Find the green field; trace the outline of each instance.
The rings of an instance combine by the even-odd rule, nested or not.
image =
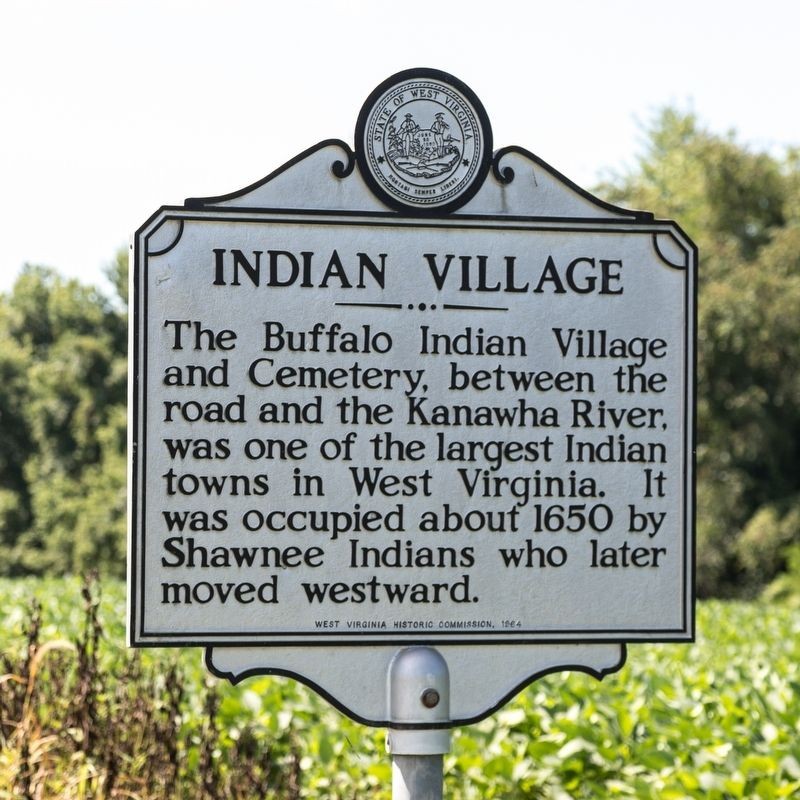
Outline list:
[[[0,632],[0,798],[34,800],[50,798],[233,798],[390,798],[390,763],[383,746],[384,732],[354,724],[296,682],[281,678],[256,678],[234,687],[206,675],[199,650],[149,650],[135,653],[124,648],[124,585],[108,582],[84,595],[78,580],[0,580],[3,623]],[[583,674],[557,674],[536,682],[490,719],[454,732],[452,753],[445,758],[447,798],[706,798],[786,798],[800,795],[800,610],[759,604],[708,602],[699,605],[698,638],[695,645],[631,645],[624,670],[599,682]],[[40,623],[33,614],[34,598],[42,604]]]

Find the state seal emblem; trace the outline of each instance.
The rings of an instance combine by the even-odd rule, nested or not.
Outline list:
[[[492,148],[491,128],[484,108],[472,90],[456,78],[446,73],[430,69],[415,69],[399,73],[389,78],[374,90],[363,106],[356,127],[356,155],[362,175],[372,190],[391,207],[415,213],[439,214],[456,209],[468,201],[480,187],[488,171]]]

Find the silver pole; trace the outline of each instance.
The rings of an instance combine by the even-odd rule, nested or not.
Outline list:
[[[444,658],[432,647],[410,647],[397,652],[390,665],[388,675],[388,714],[390,725],[386,746],[392,755],[392,800],[443,800],[443,754],[450,750],[449,711],[449,672]]]
[[[443,755],[404,755],[392,754],[392,800],[443,800]]]

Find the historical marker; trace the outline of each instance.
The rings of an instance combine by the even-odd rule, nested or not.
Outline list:
[[[371,94],[358,117],[354,151],[339,140],[325,140],[263,180],[241,191],[160,209],[137,231],[133,253],[132,483],[129,634],[132,645],[208,646],[211,668],[235,678],[258,672],[283,672],[315,685],[358,720],[385,723],[385,665],[402,645],[427,645],[444,652],[453,675],[453,723],[483,716],[538,673],[563,666],[603,673],[621,665],[623,642],[691,640],[693,633],[693,478],[696,249],[675,223],[605,204],[524,149],[508,147],[493,154],[490,122],[479,99],[456,78],[431,69],[393,75]],[[365,683],[354,693],[343,676],[357,665]]]

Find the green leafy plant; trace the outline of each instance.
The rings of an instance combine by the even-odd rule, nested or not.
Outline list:
[[[285,678],[256,677],[233,687],[206,674],[199,649],[130,651],[124,647],[124,587],[116,581],[85,587],[73,579],[0,580],[0,600],[5,614],[0,646],[0,799],[155,800],[159,798],[257,800],[309,798],[390,800],[391,770],[382,730],[364,727],[346,718],[304,686]],[[711,601],[700,604],[697,642],[689,645],[631,645],[625,668],[601,682],[580,673],[557,673],[534,683],[493,716],[477,724],[454,730],[452,752],[445,757],[445,793],[450,800],[621,798],[656,800],[683,798],[769,800],[800,795],[800,611],[784,605]]]

